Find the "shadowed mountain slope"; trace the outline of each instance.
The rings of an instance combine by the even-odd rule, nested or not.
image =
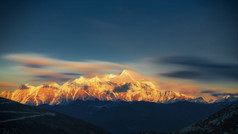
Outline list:
[[[91,124],[84,121],[67,116],[59,113],[30,106],[25,105],[9,100],[2,98],[0,98],[0,133],[3,134],[54,134],[52,133],[62,134],[109,134],[106,131]]]
[[[238,133],[238,101],[234,102],[234,103],[210,116],[206,119],[198,122],[179,131],[178,133],[180,134],[184,133],[188,134],[193,133],[214,134],[233,134]]]
[[[91,101],[86,101],[78,100],[65,105],[40,105],[39,107],[55,111],[84,120],[107,130],[115,134],[132,133],[144,131],[172,132],[183,128],[193,123],[203,119],[223,108],[227,105],[224,104],[215,104],[193,103],[184,101],[170,104],[155,103],[147,102],[141,102],[133,101],[135,102],[115,101],[101,101],[97,100]]]
[[[162,133],[158,131],[146,131],[138,133],[136,134],[237,134],[238,132],[238,101],[237,101],[232,104],[215,113],[203,120],[199,121],[184,128],[178,131],[169,133]]]

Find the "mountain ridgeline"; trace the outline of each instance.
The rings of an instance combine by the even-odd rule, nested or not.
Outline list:
[[[197,98],[176,92],[159,89],[150,81],[143,76],[137,73],[130,70],[125,70],[119,74],[111,74],[100,76],[101,77],[96,76],[91,78],[87,78],[82,76],[80,78],[70,81],[63,83],[65,84],[59,85],[56,83],[48,83],[40,85],[36,87],[28,84],[23,84],[17,89],[13,92],[5,91],[0,94],[1,97],[9,99],[25,104],[35,105],[46,104],[52,105],[68,103],[69,102],[80,99],[81,100],[89,100],[96,99],[110,101],[115,101],[119,100],[128,101],[141,101],[161,103],[170,103],[185,100],[192,102],[205,102],[202,97]]]

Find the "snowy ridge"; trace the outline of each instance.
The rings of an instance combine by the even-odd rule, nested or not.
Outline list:
[[[37,105],[44,104],[48,104],[52,105],[65,103],[79,99],[84,100],[90,100],[95,99],[117,101],[115,100],[130,101],[143,101],[161,103],[170,103],[187,100],[193,102],[206,102],[201,98],[196,98],[179,93],[172,91],[168,91],[157,89],[155,85],[151,81],[145,80],[143,76],[137,73],[130,70],[123,70],[123,72],[119,74],[113,74],[105,75],[101,77],[96,76],[92,78],[81,77],[72,81],[65,82],[63,85],[59,85],[56,83],[46,83],[35,87],[28,84],[24,84],[13,92],[9,92],[5,91],[0,94],[0,96],[9,99],[25,104]]]

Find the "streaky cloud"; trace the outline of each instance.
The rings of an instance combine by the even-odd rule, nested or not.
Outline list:
[[[200,94],[210,94],[212,96],[216,97],[221,98],[225,96],[229,96],[233,97],[238,96],[238,93],[233,93],[223,92],[216,90],[204,90],[200,92],[202,93]]]
[[[0,82],[0,87],[17,87],[18,85],[14,83],[12,83]]]
[[[85,61],[72,61],[62,60],[46,57],[48,56],[37,54],[9,54],[4,56],[5,59],[15,62],[17,65],[16,69],[27,72],[29,75],[33,77],[32,81],[67,81],[75,78],[82,75],[92,74],[96,74],[112,72],[117,72],[127,68],[129,67],[116,63],[112,62],[102,61],[91,60]]]
[[[202,81],[222,81],[220,80],[229,81],[237,81],[238,79],[238,63],[220,63],[209,60],[205,58],[190,56],[169,56],[171,57],[166,57],[162,59],[158,60],[153,60],[154,63],[162,64],[171,64],[179,66],[183,69],[179,71],[173,71],[161,74],[158,75],[160,75],[168,77],[180,78],[185,79],[192,79]]]
[[[196,79],[201,77],[201,73],[199,73],[195,71],[173,71],[175,72],[160,73],[159,74],[159,75],[169,77],[181,78],[186,79]]]
[[[40,68],[38,67],[45,68],[49,67],[51,68],[68,70],[75,71],[78,73],[84,74],[91,73],[103,73],[118,70],[126,69],[127,67],[121,64],[111,62],[103,61],[87,60],[89,61],[72,61],[62,60],[51,58],[48,57],[44,55],[34,54],[9,54],[4,56],[5,59],[13,61],[20,64],[25,67],[36,68]]]

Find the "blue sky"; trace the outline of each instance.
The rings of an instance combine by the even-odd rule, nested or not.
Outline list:
[[[1,61],[0,81],[7,83],[22,83],[30,81],[29,77],[23,78],[19,74],[27,73],[18,66],[27,66],[20,61],[12,60],[12,58],[5,58],[11,55],[23,54],[23,56],[36,55],[58,60],[79,62],[98,61],[108,62],[126,66],[142,74],[152,76],[159,80],[179,82],[185,80],[190,84],[196,84],[206,89],[211,87],[218,88],[225,91],[238,92],[237,78],[238,72],[237,68],[238,64],[238,30],[237,26],[238,22],[238,6],[237,1],[233,0],[157,0],[149,0],[151,1],[139,0],[135,1],[107,0],[97,1],[87,0],[83,1],[79,0],[73,0],[69,1],[63,0],[37,0],[33,1],[21,0],[23,1],[2,0],[0,3],[0,51]],[[83,74],[82,72],[72,70],[63,73],[74,73]],[[123,68],[115,68],[119,70]],[[42,68],[46,70],[49,68]]]

